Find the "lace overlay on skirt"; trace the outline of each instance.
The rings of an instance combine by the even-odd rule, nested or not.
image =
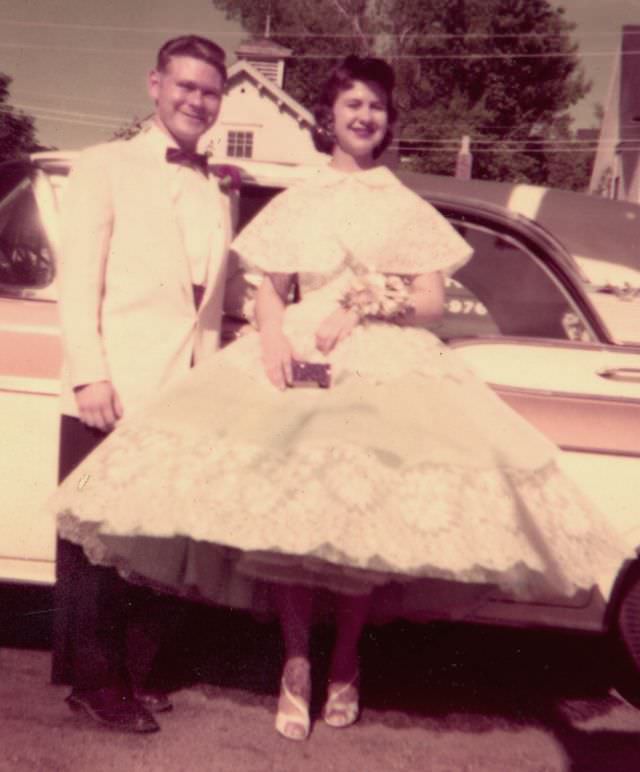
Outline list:
[[[249,579],[314,585],[346,593],[362,593],[378,585],[420,577],[497,585],[522,598],[564,594],[599,583],[605,592],[624,556],[598,513],[556,466],[553,446],[508,409],[447,350],[432,346],[428,335],[421,343],[436,359],[400,377],[363,376],[345,368],[335,389],[276,392],[249,366],[251,343],[237,344],[196,370],[188,383],[164,397],[140,418],[122,426],[70,477],[54,503],[62,536],[83,545],[92,562],[114,565],[131,578],[150,576],[149,565],[127,547],[126,536],[181,537],[200,547],[199,561],[230,561],[236,574]],[[199,585],[198,576],[179,579]],[[172,581],[158,582],[171,590]]]

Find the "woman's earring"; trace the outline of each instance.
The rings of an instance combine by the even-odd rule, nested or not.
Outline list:
[[[318,127],[319,132],[326,141],[334,144],[336,139],[335,135],[334,124],[332,120],[325,125],[322,125]]]

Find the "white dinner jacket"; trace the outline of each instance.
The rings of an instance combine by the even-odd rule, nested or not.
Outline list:
[[[179,170],[164,159],[168,139],[156,126],[128,141],[116,141],[89,148],[77,156],[61,206],[61,250],[58,279],[64,360],[62,391],[62,413],[78,415],[72,387],[110,379],[122,400],[125,418],[143,406],[148,399],[186,374],[193,362],[219,348],[228,249],[232,231],[229,196],[221,192],[215,177],[210,176],[211,214],[214,224],[207,283],[199,311],[194,308],[191,274],[172,197],[172,176]]]

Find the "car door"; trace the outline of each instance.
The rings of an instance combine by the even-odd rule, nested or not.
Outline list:
[[[27,163],[16,163],[3,166],[0,187],[0,415],[3,451],[0,457],[0,478],[3,482],[0,500],[0,580],[52,583],[55,542],[55,524],[43,506],[47,496],[54,490],[56,481],[59,410],[59,372],[61,356],[54,288],[53,242],[55,238],[55,201],[48,179]]]
[[[600,507],[614,528],[621,534],[632,556],[640,540],[640,346],[620,346],[604,339],[605,329],[587,296],[538,239],[530,241],[499,223],[480,219],[475,222],[449,214],[455,224],[475,249],[473,260],[454,276],[447,290],[447,312],[438,330],[503,400],[562,448],[561,462],[566,470]]]

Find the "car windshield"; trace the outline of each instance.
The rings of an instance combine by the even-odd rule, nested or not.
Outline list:
[[[7,292],[18,292],[46,287],[52,282],[54,274],[54,266],[51,252],[41,220],[34,190],[36,176],[32,167],[21,163],[4,165],[0,185],[0,290]]]

